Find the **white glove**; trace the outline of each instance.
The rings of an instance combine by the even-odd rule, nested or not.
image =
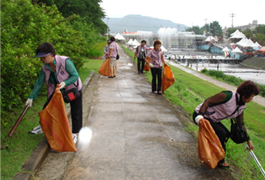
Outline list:
[[[155,66],[151,63],[149,63],[149,67],[153,68]]]
[[[29,99],[29,97],[26,102],[25,106],[29,105],[29,107],[32,107],[33,99]]]
[[[60,85],[59,89],[61,89],[65,87],[66,83],[65,82],[61,82]]]
[[[204,118],[202,115],[197,115],[195,119],[195,121],[197,124],[198,125],[199,125],[199,121]]]

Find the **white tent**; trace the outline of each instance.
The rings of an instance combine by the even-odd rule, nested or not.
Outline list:
[[[167,52],[167,49],[163,46],[161,46],[161,50],[164,52]]]
[[[232,32],[230,39],[235,38],[239,38],[237,39],[242,38],[246,38],[246,37],[243,33],[238,30],[236,30],[233,34]]]
[[[114,36],[116,40],[124,40],[125,42],[125,38],[119,33],[118,33]]]
[[[238,42],[236,43],[237,45],[242,46],[247,40],[247,38],[243,38]]]
[[[133,41],[131,38],[127,43],[129,45],[131,45]]]
[[[232,36],[236,33],[237,33],[241,32],[237,29],[234,33],[231,33],[231,37]]]
[[[218,39],[212,36],[208,36],[206,40],[204,41],[208,42],[213,41],[211,40],[218,41]]]
[[[253,47],[255,45],[252,41],[251,39],[248,39],[240,46],[245,47]]]
[[[238,53],[243,53],[237,46],[236,48],[231,51],[231,52]]]
[[[230,52],[230,49],[229,49],[226,47],[221,50],[225,52]]]
[[[140,44],[135,38],[132,43],[131,44],[131,45],[136,46],[140,45]]]

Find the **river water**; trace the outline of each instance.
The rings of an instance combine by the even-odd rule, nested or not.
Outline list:
[[[238,78],[240,78],[244,80],[251,80],[259,84],[265,85],[265,70],[259,70],[252,68],[247,67],[239,64],[219,64],[219,71],[223,71],[225,74],[234,76]],[[195,70],[200,71],[205,68],[209,70],[217,70],[217,64],[213,64],[203,63],[200,62],[198,65],[194,64],[189,64],[189,67]],[[186,66],[188,65],[185,63],[180,63],[181,65]]]

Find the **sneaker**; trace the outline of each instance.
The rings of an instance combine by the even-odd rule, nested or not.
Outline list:
[[[75,145],[77,142],[78,138],[76,134],[72,134],[73,140]]]
[[[43,134],[43,131],[40,125],[36,127],[31,131],[27,133],[31,134]]]

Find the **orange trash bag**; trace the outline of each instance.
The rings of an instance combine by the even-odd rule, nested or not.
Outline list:
[[[173,72],[172,72],[170,67],[166,65],[164,65],[162,80],[162,93],[164,93],[164,91],[168,88],[175,82],[175,78]]]
[[[212,127],[209,121],[205,119],[201,119],[199,122],[199,128],[198,147],[198,154],[201,161],[202,162],[207,165],[210,169],[212,169],[216,168],[217,165],[220,160],[224,159],[225,155],[225,152],[218,137]]]
[[[111,69],[110,64],[110,58],[109,58],[105,60],[101,66],[98,71],[101,75],[106,76],[110,76]]]
[[[40,120],[41,127],[51,148],[59,152],[72,151],[76,152],[76,148],[73,139],[69,124],[64,105],[62,94],[57,86],[54,93],[52,98],[48,104],[43,110],[39,112]]]
[[[149,71],[151,69],[148,63],[145,63],[145,65],[143,69],[145,71]],[[149,57],[147,60],[150,64],[151,60]]]

